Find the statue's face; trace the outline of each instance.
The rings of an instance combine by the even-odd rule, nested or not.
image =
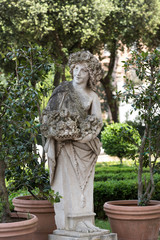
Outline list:
[[[89,78],[89,73],[85,64],[83,63],[79,64],[76,64],[74,69],[73,70],[73,81],[77,84],[85,84],[87,85]]]

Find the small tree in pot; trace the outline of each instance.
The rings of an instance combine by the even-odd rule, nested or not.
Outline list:
[[[7,153],[5,151],[6,149],[3,144],[4,143],[3,141],[5,137],[5,121],[6,119],[4,117],[6,113],[7,109],[6,106],[6,102],[8,98],[10,91],[10,87],[6,85],[6,87],[2,82],[0,85],[0,223],[5,222],[7,222],[10,218],[11,213],[10,211],[8,199],[8,192],[6,186],[5,178],[6,164],[6,157]]]
[[[127,103],[130,99],[132,102],[132,106],[134,110],[138,110],[138,113],[144,126],[144,132],[139,149],[138,164],[139,162],[138,171],[138,205],[147,205],[152,197],[155,188],[153,175],[154,173],[154,168],[156,164],[157,160],[160,155],[160,92],[160,51],[156,50],[150,53],[146,52],[139,53],[135,51],[132,55],[132,59],[125,63],[125,70],[128,71],[134,68],[139,79],[141,80],[142,84],[138,86],[134,85],[133,81],[126,78],[125,90],[124,95],[124,99]],[[144,178],[143,180],[143,168],[149,165],[150,173],[150,178],[148,181]]]
[[[7,120],[7,110],[12,106],[8,104],[10,100],[10,94],[14,92],[14,91],[11,87],[14,82],[10,81],[6,85],[1,83],[0,86],[0,239],[4,239],[8,240],[15,239],[31,239],[33,235],[37,228],[38,219],[35,215],[24,213],[11,213],[10,211],[8,197],[8,192],[6,186],[5,179],[5,175],[9,158],[10,158],[8,151],[9,148],[12,149],[12,145],[8,145],[10,141],[14,136],[14,130],[11,124],[8,125],[11,119],[9,119],[9,114]],[[7,125],[9,132],[5,132]],[[8,138],[6,142],[5,142],[7,134]]]
[[[112,231],[118,233],[118,239],[129,240],[133,239],[150,240],[157,240],[159,232],[160,220],[160,202],[151,200],[155,188],[153,175],[157,160],[160,156],[160,79],[160,51],[156,50],[152,52],[143,52],[139,53],[135,51],[132,55],[132,59],[125,62],[125,70],[127,71],[134,68],[138,77],[141,81],[143,83],[137,87],[130,79],[126,78],[125,91],[123,94],[123,100],[127,102],[131,99],[132,103],[133,109],[138,111],[139,116],[144,126],[144,133],[139,148],[137,160],[138,164],[138,201],[132,200],[111,201],[104,204],[104,209],[110,220]],[[145,178],[143,171],[143,169],[148,166],[149,168],[150,175],[149,179]]]
[[[1,217],[0,222],[7,222],[10,217],[10,213],[8,199],[8,195],[5,183],[5,177],[12,180],[11,186],[13,190],[25,186],[33,196],[38,199],[48,199],[52,201],[59,201],[59,195],[54,193],[50,194],[49,174],[46,172],[44,167],[45,163],[45,158],[41,162],[37,161],[39,156],[36,150],[37,139],[40,134],[40,126],[39,121],[41,117],[40,107],[42,96],[47,94],[46,89],[49,89],[44,86],[44,79],[50,69],[50,65],[47,61],[46,51],[37,46],[33,47],[29,46],[22,49],[12,49],[7,55],[4,62],[8,67],[4,75],[1,73],[0,94],[0,174],[0,215]],[[38,197],[33,194],[32,190],[37,187],[39,191]]]

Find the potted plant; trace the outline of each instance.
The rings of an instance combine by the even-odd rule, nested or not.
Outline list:
[[[54,203],[59,201],[60,197],[58,193],[54,193],[54,191],[50,189],[49,179],[49,175],[47,171],[44,170],[46,169],[41,168],[40,163],[39,166],[37,164],[37,168],[39,167],[40,168],[39,173],[36,169],[37,175],[35,173],[30,180],[29,178],[26,185],[26,183],[21,183],[27,189],[30,194],[30,195],[25,196],[21,196],[15,197],[12,201],[14,206],[14,210],[18,212],[19,213],[31,213],[37,216],[38,218],[38,225],[37,230],[34,234],[34,240],[48,240],[48,234],[50,234],[56,229],[55,218]],[[16,184],[14,184],[15,186],[19,183],[18,179]],[[25,177],[27,177],[27,173],[24,173]],[[31,185],[32,186],[34,190],[31,189]],[[18,177],[19,173],[18,175],[17,173],[17,179]],[[14,178],[15,182],[16,178]]]
[[[4,100],[1,108],[2,112],[1,121],[2,125],[2,138],[1,153],[7,163],[7,169],[5,170],[6,178],[10,183],[7,188],[11,191],[20,189],[25,187],[32,196],[23,197],[14,199],[15,209],[19,212],[35,213],[38,216],[39,222],[37,231],[34,235],[34,239],[47,239],[49,233],[51,233],[56,227],[54,219],[54,211],[53,202],[58,201],[60,199],[59,195],[50,189],[49,178],[49,174],[45,167],[46,160],[44,154],[40,157],[37,151],[37,141],[44,142],[43,136],[41,137],[40,129],[41,113],[41,98],[44,93],[46,94],[46,88],[44,87],[39,88],[44,80],[45,75],[50,69],[47,63],[45,63],[46,57],[42,57],[43,53],[42,49],[38,47],[26,47],[22,49],[13,50],[7,54],[7,60],[12,63],[10,71],[13,72],[12,65],[15,67],[15,74],[8,73],[9,79],[4,78],[3,85],[4,91],[1,95]],[[45,218],[45,220],[41,220],[41,216]],[[36,189],[36,193],[32,190]]]
[[[10,123],[9,126],[7,122],[9,115],[7,115],[7,111],[11,106],[9,103],[10,95],[13,89],[11,87],[14,81],[7,82],[6,80],[4,85],[1,81],[0,88],[0,239],[11,240],[17,240],[24,239],[22,240],[32,239],[33,235],[37,228],[38,218],[32,214],[20,213],[22,214],[16,213],[11,213],[10,210],[8,198],[8,192],[6,187],[5,176],[6,171],[8,166],[9,160],[8,151],[7,153],[8,146],[11,142],[10,141],[13,136],[13,129]],[[8,131],[6,134],[6,125]],[[11,144],[9,147],[12,148]],[[7,134],[7,139],[6,137]]]
[[[49,176],[48,171],[47,171],[38,163],[35,168],[28,173],[33,175],[25,182],[21,182],[20,184],[20,180],[26,181],[24,180],[27,179],[27,172],[23,171],[24,177],[25,178],[22,177],[18,180],[19,173],[14,179],[13,177],[15,183],[14,185],[18,187],[17,185],[19,184],[23,186],[27,189],[30,194],[30,195],[25,196],[21,196],[15,197],[12,201],[14,206],[14,210],[18,212],[24,213],[31,213],[37,216],[39,221],[38,222],[38,226],[37,230],[34,234],[34,240],[48,240],[48,234],[50,234],[56,229],[55,218],[54,203],[60,201],[60,197],[58,193],[54,193],[54,191],[50,189]]]
[[[104,209],[109,219],[113,231],[118,233],[118,240],[129,240],[133,239],[146,240],[157,240],[160,226],[160,201],[151,201],[155,188],[154,179],[153,175],[157,160],[160,156],[160,90],[160,51],[157,49],[151,52],[146,51],[140,53],[136,51],[132,53],[132,58],[125,63],[125,70],[127,71],[134,68],[138,77],[141,81],[141,85],[137,86],[131,80],[126,77],[125,91],[123,94],[123,100],[127,101],[132,100],[132,106],[134,110],[137,110],[144,127],[144,133],[139,147],[137,163],[138,167],[138,200],[116,201],[104,203]],[[145,178],[143,171],[144,167],[149,167],[150,178]]]

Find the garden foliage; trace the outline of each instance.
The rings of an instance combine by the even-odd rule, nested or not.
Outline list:
[[[45,142],[41,134],[40,130],[41,116],[41,106],[42,100],[47,94],[48,88],[44,85],[45,78],[50,70],[51,66],[48,62],[47,52],[37,46],[31,46],[20,49],[13,49],[6,56],[5,61],[12,61],[15,71],[4,78],[0,85],[0,162],[1,166],[0,171],[0,201],[1,203],[0,208],[2,215],[2,221],[5,213],[8,208],[6,191],[4,179],[4,172],[7,180],[12,179],[8,188],[15,191],[25,186],[32,195],[32,190],[36,187],[39,189],[38,197],[52,200],[53,201],[57,199],[53,191],[51,195],[51,191],[49,181],[49,174],[45,170],[45,155],[43,154],[41,158],[37,150],[37,139],[40,138],[43,147]]]
[[[9,74],[3,85],[4,93],[6,97],[2,105],[3,115],[1,120],[2,122],[2,139],[1,154],[7,164],[6,175],[8,181],[12,177],[12,181],[11,187],[18,189],[26,186],[30,192],[36,187],[38,186],[41,193],[50,189],[49,184],[49,177],[47,172],[45,172],[44,166],[46,158],[39,162],[38,160],[39,156],[36,145],[37,144],[37,140],[40,134],[40,119],[41,121],[40,109],[41,101],[44,94],[46,94],[46,90],[43,86],[44,79],[50,69],[50,66],[47,62],[47,58],[42,49],[38,47],[31,47],[29,48],[17,49],[7,54],[6,59],[12,60],[15,65],[15,74]]]
[[[131,166],[131,167],[123,165],[109,165],[106,163],[99,163],[96,165],[95,172],[94,193],[94,211],[96,212],[96,216],[99,218],[105,218],[105,214],[103,208],[104,203],[108,201],[118,200],[122,200],[137,199],[138,184],[137,171],[135,166]],[[158,173],[154,175],[155,187],[155,192],[152,199],[159,200],[160,196],[160,176]],[[145,168],[144,171],[146,176],[146,180],[148,180],[150,176],[149,172],[149,168]]]
[[[124,66],[126,72],[134,69],[141,83],[138,87],[126,75],[125,80],[125,90],[121,95],[123,100],[127,102],[129,101],[132,102],[132,111],[138,111],[139,117],[144,127],[144,132],[141,143],[139,149],[138,159],[137,160],[139,164],[138,177],[138,199],[139,205],[147,205],[152,197],[155,190],[154,177],[153,178],[154,171],[157,161],[160,156],[160,98],[160,53],[159,49],[155,49],[150,52],[148,51],[143,52],[133,51],[131,59],[125,62]],[[143,182],[143,172],[144,166],[149,166],[150,170],[150,177],[149,181]]]
[[[101,139],[103,148],[106,154],[119,157],[121,160],[122,162],[122,158],[129,158],[133,159],[136,157],[138,149],[138,147],[140,143],[141,142],[139,133],[136,129],[129,125],[125,123],[112,123],[114,124],[107,125],[104,129],[101,134]]]
[[[17,1],[11,0],[0,0],[0,33],[1,31],[0,46],[2,55],[6,53],[8,47],[12,46],[20,48],[30,42],[35,43],[46,48],[50,53],[54,62],[55,67],[54,84],[56,87],[60,82],[60,80],[64,80],[68,56],[71,53],[81,49],[85,49],[89,50],[93,53],[99,54],[104,47],[109,53],[109,63],[107,63],[108,72],[102,82],[109,107],[112,114],[113,121],[118,121],[118,105],[115,96],[115,89],[116,83],[113,78],[114,67],[118,56],[118,50],[123,50],[124,46],[140,45],[139,42],[151,47],[158,46],[159,42],[160,6],[159,0],[152,0],[148,1],[144,0],[138,1],[132,0],[128,1],[114,0],[68,0],[64,1],[60,0],[26,0]]]

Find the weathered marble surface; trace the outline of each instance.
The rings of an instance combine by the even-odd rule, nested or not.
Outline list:
[[[86,233],[80,233],[72,231],[66,231],[60,230],[62,231],[56,230],[55,229],[54,234],[49,234],[48,240],[117,240],[117,235],[113,233],[109,233],[109,231],[107,230],[102,232]]]
[[[102,230],[94,226],[93,197],[93,189],[94,169],[100,150],[101,145],[97,136],[102,128],[101,110],[100,103],[97,95],[94,90],[96,87],[96,83],[101,79],[103,72],[99,62],[89,51],[82,51],[70,55],[69,62],[70,69],[73,79],[71,82],[64,82],[54,90],[46,108],[43,113],[43,123],[41,127],[42,132],[47,138],[45,149],[48,155],[51,187],[63,197],[62,200],[54,205],[56,214],[56,222],[58,230],[69,233],[77,232],[78,233],[93,234],[105,235]],[[76,239],[80,235],[76,235],[66,239]],[[54,236],[50,236],[50,239],[54,239]],[[60,239],[57,235],[56,239]],[[88,234],[85,238],[88,239]]]

